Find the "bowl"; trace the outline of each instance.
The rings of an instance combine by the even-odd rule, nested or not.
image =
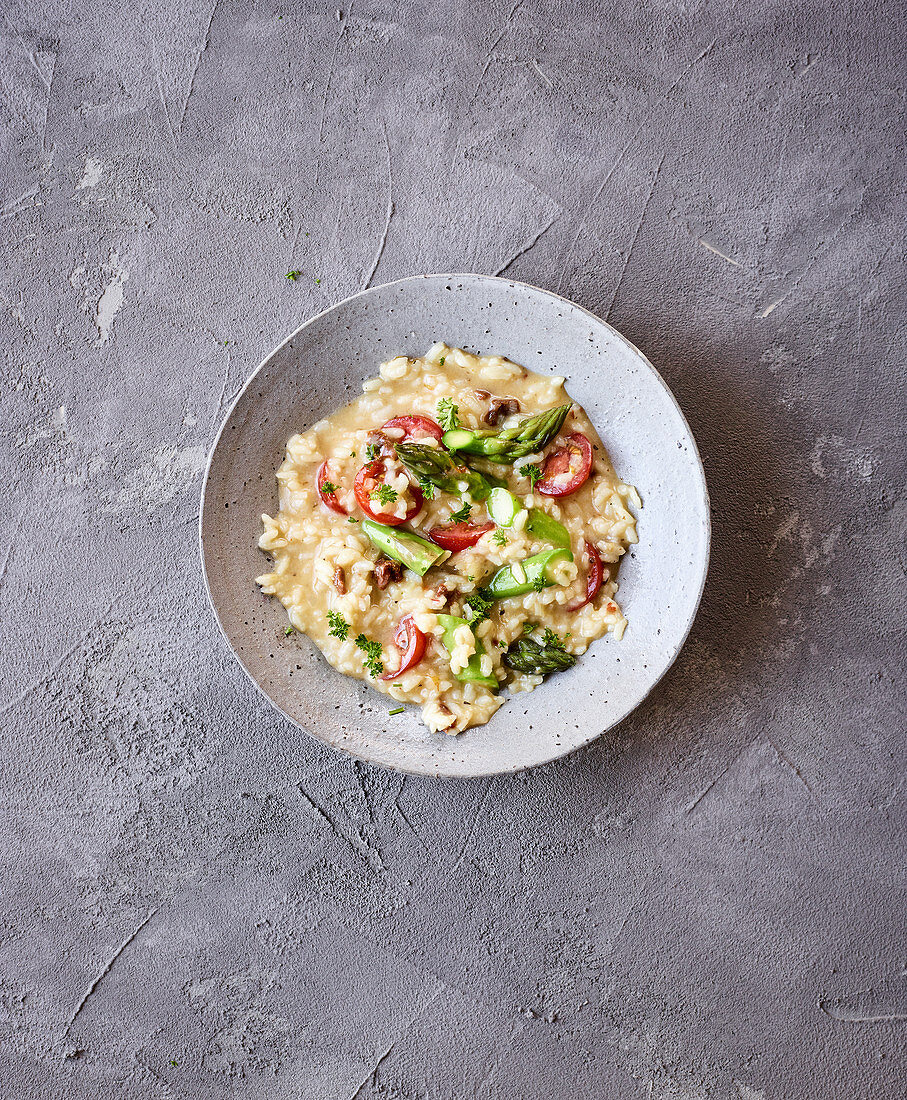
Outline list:
[[[367,761],[409,773],[468,778],[508,773],[548,762],[594,740],[626,717],[647,695],[675,660],[696,615],[707,572],[710,532],[709,503],[703,468],[689,427],[669,388],[646,358],[610,325],[556,294],[507,279],[471,274],[430,274],[396,281],[358,293],[307,321],[265,359],[239,393],[220,430],[207,465],[200,517],[201,552],[208,595],[226,641],[253,683],[287,718],[327,745]],[[539,372],[563,375],[570,395],[583,406],[600,434],[621,479],[637,487],[644,503],[637,522],[640,541],[621,563],[619,601],[630,624],[621,642],[608,635],[594,642],[573,668],[557,675],[535,690],[509,699],[487,724],[455,736],[427,731],[415,707],[389,717],[387,697],[332,669],[304,634],[285,635],[286,611],[276,599],[262,595],[254,579],[267,570],[267,558],[257,547],[261,513],[277,514],[276,470],[283,460],[287,440],[360,394],[363,380],[376,374],[379,362],[400,354],[421,355],[437,340],[480,354],[499,354]]]

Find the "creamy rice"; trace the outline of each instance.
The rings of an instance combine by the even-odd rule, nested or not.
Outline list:
[[[617,603],[616,563],[638,537],[631,507],[641,506],[636,490],[618,479],[599,438],[583,410],[574,404],[557,437],[540,453],[520,458],[513,466],[474,463],[504,479],[527,508],[541,509],[569,531],[574,560],[558,563],[553,585],[495,602],[487,619],[454,630],[450,649],[442,643],[441,614],[465,617],[464,604],[502,565],[513,564],[519,578],[519,562],[552,546],[525,529],[527,512],[520,513],[514,526],[484,533],[474,546],[454,553],[421,577],[408,569],[380,591],[374,569],[381,556],[364,533],[352,484],[365,461],[370,436],[391,418],[416,414],[438,419],[438,402],[446,397],[458,405],[460,422],[466,428],[484,428],[490,395],[516,398],[521,411],[500,423],[505,428],[530,415],[568,403],[563,378],[540,375],[499,357],[478,357],[438,343],[422,358],[397,357],[381,365],[379,377],[365,382],[363,396],[288,441],[285,460],[278,470],[279,510],[275,517],[264,515],[259,546],[271,556],[272,569],[257,579],[264,593],[275,595],[287,610],[292,627],[311,636],[332,666],[351,677],[363,679],[398,703],[418,704],[427,727],[452,733],[486,723],[506,698],[483,684],[456,679],[479,649],[481,671],[514,693],[534,690],[544,677],[515,671],[503,661],[505,651],[522,635],[526,623],[556,631],[568,653],[580,656],[594,639],[610,631],[619,639],[628,625]],[[572,495],[543,496],[519,470],[531,463],[543,468],[546,456],[565,446],[570,433],[583,433],[594,447],[590,478]],[[381,646],[380,663],[388,673],[399,667],[401,654],[393,639],[400,620],[409,615],[429,640],[422,661],[394,679],[383,680],[366,668],[366,655],[354,639],[364,637]],[[421,534],[448,523],[462,501],[439,489],[406,524],[394,529]],[[396,500],[370,502],[379,522],[398,521],[406,514],[410,479],[399,469],[390,472],[386,483],[397,495]],[[592,602],[570,611],[586,594],[586,541],[593,544],[606,566],[606,578]],[[325,459],[336,502],[349,516],[326,507],[316,487],[316,475]],[[329,612],[349,625],[347,637],[332,636]],[[475,503],[470,519],[477,524],[486,522],[486,505]]]

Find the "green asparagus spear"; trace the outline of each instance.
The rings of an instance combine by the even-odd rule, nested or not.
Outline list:
[[[484,475],[459,463],[447,452],[424,444],[412,443],[398,443],[395,448],[397,455],[407,470],[420,480],[425,480],[445,491],[458,494],[467,493],[474,502],[485,501],[493,486]]]
[[[477,640],[475,653],[471,656],[468,664],[465,668],[454,674],[457,680],[464,682],[474,682],[494,690],[498,688],[498,682],[493,673],[489,675],[484,674],[481,669],[481,659],[486,653],[483,644]],[[465,619],[445,614],[438,614],[438,621],[444,631],[442,640],[449,653],[455,647],[454,635],[459,626],[468,625]]]
[[[553,585],[555,582],[552,576],[553,567],[560,562],[573,560],[572,553],[563,547],[557,547],[503,567],[498,570],[481,590],[481,594],[488,599],[499,599],[527,594],[532,591]]]
[[[526,529],[538,538],[568,550],[572,549],[571,537],[566,528],[542,509],[531,508],[526,524]]]
[[[391,559],[401,563],[420,576],[424,575],[430,567],[447,559],[451,554],[434,544],[412,533],[366,519],[361,521],[361,528],[373,545]]]
[[[443,437],[444,446],[451,450],[484,456],[496,462],[510,464],[527,455],[541,450],[555,437],[562,426],[572,405],[566,404],[525,418],[512,428],[502,430],[455,428],[446,432]]]
[[[546,630],[544,640],[540,642],[524,634],[509,647],[503,655],[503,661],[510,667],[520,672],[533,675],[544,675],[567,669],[576,663],[576,657],[567,652],[560,638],[552,630]]]

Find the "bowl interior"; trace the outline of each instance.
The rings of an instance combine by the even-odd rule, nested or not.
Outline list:
[[[265,360],[236,400],[216,441],[206,477],[201,517],[202,556],[210,598],[225,637],[252,680],[285,715],[323,742],[382,765],[414,773],[468,776],[499,774],[545,762],[587,743],[622,719],[641,701],[672,663],[690,628],[702,592],[708,560],[709,506],[702,466],[688,426],[667,386],[644,356],[606,323],[554,294],[508,280],[478,275],[429,275],[398,281],[356,295],[307,322]],[[287,439],[359,394],[363,380],[377,372],[378,363],[397,354],[422,355],[436,339],[482,354],[500,354],[537,371],[565,375],[570,395],[585,407],[607,448],[619,476],[637,487],[644,502],[638,525],[640,540],[621,565],[619,599],[630,624],[622,641],[600,638],[569,672],[559,674],[534,692],[510,698],[488,724],[455,737],[427,732],[414,707],[390,718],[388,698],[332,669],[305,635],[285,636],[286,614],[279,602],[260,593],[253,579],[266,570],[267,558],[257,547],[261,513],[277,510],[276,470],[283,459]]]

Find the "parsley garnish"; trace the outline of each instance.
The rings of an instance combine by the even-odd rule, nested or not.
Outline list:
[[[445,362],[445,356],[441,356],[439,360],[439,365],[443,366]]]
[[[453,523],[459,523],[466,522],[469,518],[471,514],[471,504],[464,502],[460,508],[450,514],[450,521]]]
[[[348,523],[354,523],[358,522],[358,519],[354,517],[350,516],[349,518],[348,516]]]
[[[542,470],[535,464],[529,464],[520,468],[518,472],[523,476],[528,477],[530,481],[533,490],[537,482],[542,478],[543,474]]]
[[[294,628],[291,626],[287,626],[284,631],[284,634],[288,636],[294,633]]]
[[[362,650],[364,654],[363,664],[370,674],[375,677],[379,676],[383,671],[382,648],[381,643],[367,639],[365,635],[360,633],[355,640],[356,646]]]
[[[376,498],[383,504],[387,504],[392,503],[397,500],[399,495],[396,490],[387,485],[381,485],[378,489],[371,492],[370,495],[371,498]]]
[[[321,279],[319,278],[317,278],[314,280],[316,285],[320,285],[321,281]]]
[[[531,584],[534,591],[539,592],[543,591],[548,586],[548,582],[544,570],[537,575]]]
[[[424,478],[420,478],[419,483],[424,497],[429,500],[433,499],[435,494],[435,487],[431,482]]]
[[[329,635],[337,638],[342,641],[346,640],[350,628],[349,625],[339,613],[332,611],[328,611],[327,615],[330,625]]]
[[[480,622],[488,618],[491,609],[493,604],[493,600],[487,598],[478,591],[469,595],[465,602],[465,606],[468,611],[467,621],[469,626],[473,627]]]
[[[373,462],[378,459],[380,451],[380,446],[376,443],[372,443],[366,446],[366,457],[369,462]]]
[[[456,429],[459,425],[458,407],[450,398],[444,397],[438,402],[437,409],[439,422],[442,428],[446,431]]]
[[[493,542],[500,546],[506,545],[508,541],[503,529],[498,528],[492,537],[493,538]]]
[[[550,647],[566,652],[564,643],[558,634],[546,627],[544,632],[543,641],[543,645]]]
[[[388,711],[389,716],[393,716],[397,714],[401,713],[405,710],[405,706],[399,706]]]
[[[333,493],[337,491],[337,486],[333,483],[329,481],[323,481],[319,487],[321,492],[327,494]]]
[[[302,272],[299,270],[292,270],[287,273],[285,277],[290,281],[295,282],[301,276]]]

